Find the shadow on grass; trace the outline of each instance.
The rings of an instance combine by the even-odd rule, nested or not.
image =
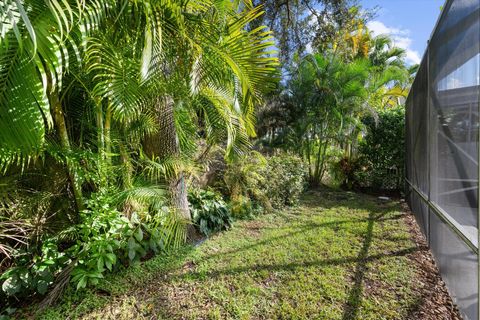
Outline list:
[[[351,315],[354,317],[361,302],[362,286],[364,275],[367,268],[367,263],[386,258],[391,257],[408,255],[416,251],[428,250],[428,247],[413,247],[381,254],[368,255],[374,237],[373,232],[374,224],[378,222],[389,220],[391,218],[385,218],[386,212],[378,215],[370,214],[369,218],[365,219],[358,219],[328,222],[328,223],[304,225],[300,226],[297,231],[288,233],[277,237],[272,237],[240,248],[235,250],[213,254],[206,257],[198,262],[204,261],[213,258],[230,254],[234,254],[254,248],[258,246],[269,244],[275,240],[284,239],[309,230],[322,227],[333,227],[347,223],[364,222],[368,222],[367,228],[361,250],[357,256],[334,259],[328,259],[316,260],[309,262],[281,264],[257,264],[250,266],[231,268],[207,272],[189,272],[185,274],[174,276],[175,280],[187,277],[192,278],[214,278],[226,275],[233,275],[253,271],[281,271],[314,266],[335,266],[353,263],[357,263],[354,275],[354,283],[350,292],[343,319],[353,319],[346,315]]]
[[[254,243],[244,246],[234,250],[225,251],[211,254],[197,261],[198,262],[202,262],[206,261],[222,256],[231,255],[250,250],[261,246],[270,244],[277,240],[282,240],[288,237],[293,237],[296,235],[320,228],[326,228],[339,229],[342,225],[352,223],[360,223],[369,222],[369,226],[372,221],[370,217],[366,219],[360,219],[338,220],[329,222],[321,223],[316,223],[312,222],[294,227],[290,227],[290,229],[296,229],[295,231],[280,235],[275,237],[271,237],[264,240],[254,242]],[[376,222],[384,222],[392,220],[396,220],[400,219],[404,215],[395,215],[395,216],[384,218],[379,218],[374,221]],[[274,229],[276,228],[263,227],[261,229]],[[385,212],[381,215],[383,216],[388,213]]]
[[[287,237],[293,237],[299,234],[320,228],[325,228],[340,229],[342,225],[353,223],[360,223],[369,222],[386,222],[396,220],[400,220],[405,214],[389,214],[399,209],[397,202],[384,202],[376,203],[372,201],[376,199],[371,196],[360,194],[348,193],[348,198],[342,197],[343,192],[325,188],[310,191],[303,197],[302,206],[309,208],[319,208],[319,199],[323,200],[320,206],[326,210],[342,206],[354,210],[366,210],[370,213],[368,218],[337,220],[333,220],[329,222],[319,223],[312,222],[309,218],[301,218],[301,215],[289,214],[285,212],[278,212],[275,215],[289,222],[300,222],[305,221],[306,223],[287,227],[296,230],[282,235],[255,242],[237,249],[215,253],[204,257],[196,262],[207,261],[221,256],[230,255],[250,250],[260,246],[267,245],[277,240],[281,240]],[[278,230],[278,227],[260,227],[265,230],[272,229]],[[326,198],[334,201],[324,201]],[[367,200],[362,198],[367,196]],[[369,236],[373,237],[373,233]]]
[[[367,218],[339,219],[332,216],[332,221],[321,223],[310,221],[306,223],[309,219],[301,219],[301,215],[289,214],[285,212],[276,214],[288,223],[295,222],[300,224],[289,227],[292,231],[277,236],[259,240],[236,249],[211,254],[196,261],[198,263],[217,258],[242,253],[260,246],[269,245],[273,242],[287,238],[293,238],[297,235],[320,228],[330,228],[337,229],[344,228],[346,224],[355,224],[362,223],[366,225],[366,229],[358,234],[362,236],[361,248],[357,255],[333,259],[321,259],[304,262],[295,262],[279,264],[267,264],[259,263],[243,266],[231,267],[223,269],[209,270],[198,272],[194,268],[185,273],[172,275],[168,281],[181,283],[186,279],[195,279],[200,281],[220,278],[253,272],[265,271],[269,272],[284,271],[294,272],[298,269],[313,267],[322,267],[348,265],[355,264],[348,296],[343,307],[342,320],[357,319],[362,302],[365,276],[369,263],[388,258],[408,255],[418,251],[428,250],[428,248],[420,246],[414,246],[398,250],[393,250],[376,254],[370,254],[372,244],[375,238],[374,232],[375,224],[402,219],[404,214],[393,213],[399,210],[398,202],[387,202],[375,201],[375,197],[360,195],[351,195],[341,198],[336,197],[337,192],[328,191],[327,195],[323,194],[319,195],[312,193],[308,194],[302,205],[308,208],[318,208],[326,210],[342,206],[354,210],[366,210],[370,213]],[[261,227],[261,229],[276,229],[271,227]],[[317,214],[322,214],[322,211],[317,211]],[[325,195],[329,200],[324,200]]]
[[[380,200],[377,197],[365,194],[358,194],[349,192],[345,195],[343,191],[339,191],[325,188],[320,189],[309,190],[302,198],[302,206],[306,208],[311,208],[315,210],[321,209],[326,210],[342,207],[354,210],[367,210],[374,214],[388,213],[390,211],[397,211],[399,208],[398,201],[393,199],[388,201]]]
[[[370,219],[368,223],[362,247],[356,259],[357,264],[353,278],[354,282],[349,294],[348,298],[345,304],[342,318],[343,320],[356,319],[357,317],[358,311],[362,301],[363,285],[363,281],[365,273],[367,269],[367,263],[372,260],[368,256],[369,250],[371,246],[373,237],[373,230],[375,222],[382,218],[384,214],[377,216],[370,214]],[[413,249],[417,249],[416,247]]]
[[[403,218],[403,214],[393,213],[399,209],[397,203],[384,203],[376,201],[374,197],[352,194],[342,195],[338,192],[332,191],[322,192],[315,191],[307,194],[301,206],[312,209],[313,214],[322,214],[322,211],[341,206],[354,210],[369,210],[368,218],[365,213],[357,218],[351,215],[342,219],[340,215],[332,216],[332,221],[317,223],[309,219],[303,219],[301,215],[288,214],[287,211],[278,213],[279,219],[285,219],[286,224],[295,223],[289,226],[289,231],[283,234],[256,240],[241,247],[211,254],[200,258],[192,262],[190,254],[191,248],[162,259],[155,258],[114,277],[111,287],[114,296],[119,297],[123,295],[134,296],[140,301],[146,303],[154,297],[156,306],[150,312],[154,312],[166,318],[181,318],[184,310],[177,305],[181,299],[182,290],[179,291],[179,301],[170,301],[168,289],[173,285],[177,288],[176,281],[179,285],[186,283],[185,279],[198,279],[201,283],[203,279],[220,278],[226,275],[233,275],[255,271],[295,271],[300,268],[335,266],[355,264],[352,282],[347,300],[344,304],[343,315],[342,319],[357,319],[362,300],[364,280],[369,263],[391,257],[407,255],[426,248],[416,246],[374,254],[369,254],[374,238],[374,224]],[[243,254],[260,246],[267,246],[276,241],[293,238],[297,235],[321,228],[343,229],[349,224],[362,224],[358,234],[361,245],[360,251],[355,255],[332,259],[320,259],[309,261],[296,261],[280,264],[268,264],[262,262],[245,266],[232,266],[228,268],[198,272],[192,263],[200,263],[217,258],[228,259],[229,255]],[[186,272],[177,273],[181,268],[187,268]],[[91,295],[90,299],[92,304],[95,296]],[[270,229],[270,227],[260,227],[260,229]],[[62,312],[69,314],[68,309]],[[83,310],[77,310],[80,315]],[[313,208],[320,209],[313,212]],[[366,224],[366,231],[362,229]]]
[[[405,249],[394,251],[388,253],[372,255],[359,258],[360,257],[351,257],[335,259],[330,259],[316,260],[308,262],[281,264],[257,264],[249,266],[232,268],[207,272],[190,272],[179,275],[172,275],[171,280],[177,280],[185,278],[196,278],[200,279],[207,278],[209,279],[216,278],[227,275],[234,275],[242,273],[247,273],[253,271],[293,271],[297,268],[303,268],[315,266],[319,267],[332,266],[337,266],[345,264],[358,263],[355,274],[355,282],[350,294],[352,298],[361,296],[361,288],[363,279],[363,275],[366,269],[366,264],[370,262],[387,258],[407,255],[420,250],[426,250],[426,248],[418,247],[411,247]],[[364,249],[362,248],[361,254],[363,255]],[[359,299],[352,299],[356,301]]]

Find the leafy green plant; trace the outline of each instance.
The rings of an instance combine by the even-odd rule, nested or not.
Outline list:
[[[154,215],[144,212],[142,218],[134,211],[129,218],[117,210],[113,204],[116,200],[109,195],[97,194],[88,203],[88,209],[81,213],[82,223],[77,226],[80,236],[75,245],[68,249],[69,255],[76,258],[76,264],[72,272],[72,280],[76,285],[77,289],[85,287],[89,284],[96,285],[106,271],[112,271],[121,260],[126,264],[143,258],[150,250],[157,253],[167,248],[169,232],[161,225],[168,217],[168,207],[162,209],[167,211],[155,212]],[[164,226],[169,224],[164,222]]]
[[[297,204],[300,196],[305,189],[308,176],[308,170],[302,159],[297,156],[288,154],[280,154],[278,155],[269,157],[267,160],[268,165],[266,166],[264,174],[265,178],[264,183],[265,192],[267,195],[273,208],[282,208],[286,206],[291,206]]]
[[[376,189],[395,189],[400,190],[403,186],[403,178],[405,155],[405,127],[404,106],[387,109],[378,114],[378,121],[371,117],[364,118],[364,122],[368,130],[366,135],[360,143],[358,161],[358,167],[355,173],[355,178],[362,187],[368,187]]]
[[[330,172],[332,172],[334,176],[336,181],[340,184],[340,187],[346,189],[351,190],[351,189],[359,187],[359,182],[357,179],[357,174],[360,169],[360,164],[357,158],[352,159],[347,157],[342,157],[340,160],[332,164]]]
[[[97,284],[99,279],[103,278],[104,269],[111,271],[118,261],[117,255],[122,246],[122,242],[125,232],[129,231],[130,227],[130,222],[128,218],[124,216],[111,204],[112,199],[105,195],[99,194],[94,196],[87,203],[87,209],[80,213],[81,223],[75,227],[79,236],[75,244],[67,250],[70,256],[74,257],[76,260],[72,273],[72,280],[76,285],[77,289],[83,288],[90,284]]]
[[[243,195],[239,195],[231,199],[230,204],[230,208],[233,216],[238,219],[251,219],[260,214],[264,213],[265,209],[262,204],[255,200]],[[266,204],[269,205],[269,202]]]
[[[253,152],[231,163],[225,173],[224,178],[229,193],[233,216],[241,218],[247,218],[257,213],[265,211],[269,212],[274,208],[282,208],[286,206],[295,205],[306,186],[308,175],[308,169],[300,157],[285,153],[281,153],[275,156],[265,157],[257,152]]]
[[[233,221],[230,210],[220,194],[210,190],[194,189],[189,192],[188,197],[193,220],[195,225],[196,225],[201,233],[207,236],[219,231],[225,230],[231,227]]]
[[[68,256],[58,250],[57,246],[54,242],[50,241],[43,244],[39,255],[34,255],[32,259],[27,251],[22,252],[18,252],[19,258],[16,266],[9,269],[0,276],[0,280],[2,280],[2,290],[5,295],[10,296],[23,296],[31,291],[43,294],[47,293],[48,286],[53,283],[55,274],[58,270],[66,265],[69,260]]]
[[[240,157],[229,163],[225,172],[223,178],[230,201],[233,215],[238,218],[247,218],[252,216],[255,206],[262,211],[270,211],[271,204],[265,190],[266,180],[266,169],[268,165],[267,160],[262,154],[256,151],[250,151],[249,153]]]
[[[15,264],[4,272],[0,277],[1,289],[0,296],[15,297],[25,297],[33,293],[45,294],[49,288],[66,268],[71,270],[71,280],[77,289],[84,288],[89,285],[96,285],[103,278],[105,273],[114,271],[120,263],[126,265],[145,257],[148,252],[159,253],[164,252],[183,243],[185,236],[185,225],[169,207],[157,207],[159,190],[142,188],[136,189],[120,196],[112,196],[113,192],[92,194],[85,210],[80,213],[80,223],[76,224],[56,235],[43,240],[38,253],[34,247],[21,248],[10,251]],[[134,211],[128,217],[117,209],[118,201],[137,201],[139,211]],[[58,243],[65,249],[60,251]],[[74,240],[62,241],[63,238]],[[70,271],[65,278],[69,279]]]

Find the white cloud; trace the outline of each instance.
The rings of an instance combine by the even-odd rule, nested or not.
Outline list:
[[[413,50],[406,50],[406,61],[411,63],[414,64],[420,64],[421,60],[421,58],[418,52]]]
[[[412,40],[409,36],[410,32],[409,30],[389,27],[383,23],[379,21],[369,21],[367,26],[375,36],[380,35],[389,35],[393,40],[395,45],[400,48],[404,49],[406,52],[406,62],[410,64],[417,64],[421,62],[421,58],[419,53],[411,48]]]
[[[305,50],[305,51],[307,54],[311,54],[313,52],[312,43],[310,42],[308,43],[307,44]]]

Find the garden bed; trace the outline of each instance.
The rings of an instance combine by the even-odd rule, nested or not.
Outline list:
[[[399,202],[383,202],[372,196],[326,190],[308,191],[298,207],[261,216],[253,220],[237,222],[232,230],[215,235],[197,247],[186,247],[170,257],[157,257],[137,265],[107,279],[96,288],[79,293],[69,290],[59,305],[44,312],[41,317],[51,319],[79,318],[94,319],[315,319],[459,319],[457,314],[423,239],[410,213]]]

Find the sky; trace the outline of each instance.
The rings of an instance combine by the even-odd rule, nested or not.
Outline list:
[[[420,63],[433,29],[441,12],[441,8],[444,4],[445,0],[359,0],[362,7],[369,9],[379,7],[376,17],[369,22],[368,26],[374,34],[388,34],[393,38],[396,45],[406,50],[406,59],[407,63],[412,64]]]

